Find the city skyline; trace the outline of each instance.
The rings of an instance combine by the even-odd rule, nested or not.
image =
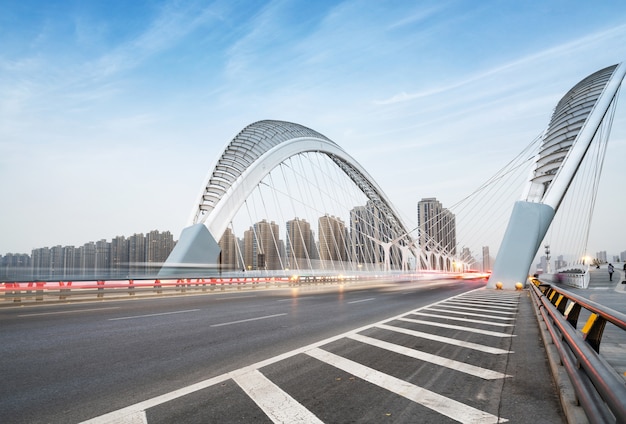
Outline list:
[[[28,252],[39,246],[70,245],[163,227],[179,237],[204,177],[223,146],[247,124],[266,118],[302,123],[337,142],[373,176],[408,223],[414,222],[414,198],[436,197],[449,206],[468,195],[523,149],[546,126],[555,103],[574,84],[592,72],[626,59],[626,4],[616,1],[594,2],[550,0],[539,4],[486,2],[412,2],[324,1],[303,5],[288,0],[238,3],[161,1],[112,7],[90,2],[5,2],[0,7],[0,164],[2,184],[3,218],[0,222],[0,252]],[[616,254],[624,250],[625,231],[619,212],[624,210],[622,158],[626,157],[626,107],[620,99],[604,165],[588,247],[588,254],[604,250]],[[484,245],[496,246],[501,240],[485,240]]]

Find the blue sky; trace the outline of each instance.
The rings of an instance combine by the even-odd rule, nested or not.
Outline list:
[[[416,202],[423,197],[437,197],[446,207],[467,195],[521,151],[547,125],[553,108],[568,89],[593,71],[626,60],[626,1],[609,1],[231,1],[2,1],[0,7],[0,253],[29,253],[33,248],[57,245],[81,245],[85,242],[158,229],[180,235],[209,168],[231,138],[248,124],[265,118],[297,122],[330,137],[364,166],[408,220],[416,220]],[[615,117],[596,208],[588,252],[607,250],[610,255],[626,250],[624,163],[626,156],[626,110],[623,97]]]

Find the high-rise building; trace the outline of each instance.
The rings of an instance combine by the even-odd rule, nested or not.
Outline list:
[[[50,255],[50,250],[47,246],[43,248],[32,249],[32,274],[34,279],[44,279],[48,278],[49,274],[50,266],[51,262]]]
[[[287,221],[286,226],[287,233],[286,246],[287,266],[293,269],[309,268],[311,245],[311,232],[310,223],[303,219],[295,218],[293,220]]]
[[[596,256],[597,260],[601,263],[606,263],[607,261],[607,252],[605,251],[599,251],[601,252],[597,252]]]
[[[256,237],[256,242],[254,246],[256,248],[257,264],[258,269],[274,270],[281,269],[279,235],[279,226],[274,222],[267,222],[265,219],[254,224],[254,233]]]
[[[482,271],[487,272],[487,271],[491,271],[491,262],[489,250],[489,246],[483,246],[482,249]]]
[[[456,255],[456,228],[455,215],[447,209],[435,198],[424,198],[418,202],[417,209],[417,213],[419,232],[419,244],[422,249],[428,251],[434,250],[443,252],[452,255]]]
[[[96,246],[94,242],[88,242],[79,248],[80,266],[81,274],[82,278],[93,278],[95,274],[96,254]]]
[[[0,280],[7,281],[14,280],[12,279],[19,280],[32,279],[31,256],[27,254],[17,254],[9,253],[3,256],[0,256]]]
[[[227,228],[224,233],[220,239],[219,244],[221,250],[220,257],[220,264],[223,270],[231,270],[238,269],[238,258],[237,251],[238,249],[237,240],[231,228]]]
[[[95,255],[95,259],[94,270],[96,278],[107,278],[110,274],[110,254],[111,248],[110,243],[103,239],[95,243],[96,250]]]
[[[279,229],[278,225],[274,222],[268,222],[265,219],[256,223],[248,230],[244,232],[244,264],[247,270],[255,269],[274,270],[282,268],[281,263]]]
[[[111,276],[115,278],[123,278],[127,276],[129,272],[129,241],[123,236],[118,236],[111,240],[111,253],[110,257],[111,271]]]
[[[129,237],[129,273],[132,275],[136,275],[138,274],[143,275],[145,273],[146,253],[145,238],[143,233],[135,233],[134,235]]]
[[[348,258],[347,239],[348,240],[346,227],[341,219],[333,216],[325,215],[318,219],[319,246],[320,260],[333,261],[346,261]]]
[[[256,269],[256,259],[254,255],[254,250],[255,239],[254,230],[251,226],[248,230],[244,231],[244,266],[246,270],[251,270]]]

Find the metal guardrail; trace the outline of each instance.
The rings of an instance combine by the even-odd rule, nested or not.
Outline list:
[[[573,386],[579,402],[591,423],[626,423],[626,385],[621,377],[599,354],[602,337],[607,321],[626,332],[626,315],[601,305],[560,288],[547,284],[540,284],[537,279],[531,289],[541,314]],[[576,329],[582,308],[590,312],[590,317],[581,330]]]
[[[253,289],[259,287],[283,287],[307,284],[323,284],[341,282],[347,282],[348,280],[329,277],[302,278],[286,277],[268,277],[264,278],[192,278],[168,280],[162,279],[138,280],[107,280],[85,281],[31,282],[16,282],[0,284],[0,299],[16,304],[51,301],[89,300],[107,298],[111,299],[132,296],[149,296],[187,294],[218,290],[241,289]]]

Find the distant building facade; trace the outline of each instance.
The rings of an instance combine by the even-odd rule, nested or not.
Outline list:
[[[172,234],[168,231],[160,232],[155,230],[146,235],[136,234],[128,238],[121,236],[116,237],[110,242],[102,240],[95,242],[88,242],[81,246],[59,246],[38,248],[31,250],[31,255],[10,253],[0,257],[0,281],[15,280],[21,281],[38,280],[81,280],[138,277],[152,275],[159,269],[175,245]]]
[[[454,214],[447,209],[435,198],[423,198],[418,202],[417,209],[418,227],[419,233],[418,237],[420,246],[422,250],[429,251],[435,250],[443,252],[453,256],[456,254],[456,219]]]

